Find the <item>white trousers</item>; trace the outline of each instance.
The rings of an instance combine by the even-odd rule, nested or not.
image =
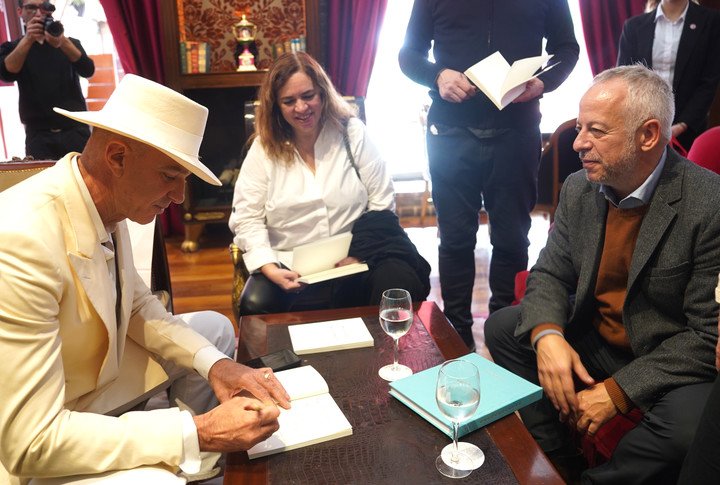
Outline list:
[[[92,484],[113,485],[182,485],[186,483],[185,479],[164,468],[147,466],[134,469],[105,472],[101,474],[37,479],[30,480],[30,485],[88,485]],[[169,377],[169,405],[174,406],[175,399],[179,399],[199,415],[217,405],[217,400],[208,382],[195,372],[190,373],[171,362],[159,360]],[[230,320],[222,314],[212,311],[203,311],[178,315],[196,331],[207,339],[230,358],[234,358],[236,343],[234,329]]]

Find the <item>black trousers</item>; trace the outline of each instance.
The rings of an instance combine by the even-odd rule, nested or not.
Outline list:
[[[78,124],[77,126],[58,130],[37,130],[27,126],[25,127],[26,135],[26,155],[31,156],[36,160],[58,160],[65,156],[68,152],[82,152],[86,143],[90,136],[90,131],[88,125]]]
[[[678,482],[679,485],[708,485],[720,483],[720,374],[714,382],[693,441],[684,462]]]
[[[468,327],[472,325],[471,303],[475,274],[475,250],[479,211],[483,206],[489,215],[490,238],[492,253],[489,272],[490,300],[490,312],[511,304],[514,299],[514,279],[517,272],[527,269],[529,241],[527,237],[531,222],[530,213],[536,201],[537,179],[541,148],[539,128],[478,129],[446,126],[434,122],[428,131],[427,141],[433,200],[437,212],[440,237],[439,256],[439,275],[445,315],[455,327]]]
[[[610,461],[583,473],[582,483],[623,484],[675,484],[682,463],[698,424],[703,407],[713,385],[709,382],[677,388],[658,398],[657,402],[645,413],[642,421],[621,439]],[[519,337],[514,336],[520,312],[520,306],[506,308],[491,315],[485,324],[485,335],[486,343],[495,362],[526,379],[539,385],[536,356],[530,345],[528,333]],[[632,360],[632,356],[607,345],[591,325],[586,332],[567,339],[577,352],[591,376],[597,381],[604,380]],[[523,422],[544,451],[549,453],[569,444],[570,428],[559,421],[558,414],[547,397],[543,396],[541,400],[520,410]]]
[[[407,262],[394,258],[387,258],[367,272],[309,285],[299,292],[286,292],[260,273],[255,273],[248,279],[241,295],[239,306],[240,315],[260,314],[372,305],[379,305],[384,290],[392,288],[408,289],[413,301],[423,301],[427,295],[426,290],[415,272]]]

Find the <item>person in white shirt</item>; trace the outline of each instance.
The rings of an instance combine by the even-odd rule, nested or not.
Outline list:
[[[259,105],[256,112],[256,133],[237,180],[229,226],[235,235],[234,241],[242,251],[245,264],[252,275],[246,284],[240,303],[240,314],[259,313],[371,303],[371,295],[376,294],[378,287],[402,287],[409,290],[415,299],[423,299],[427,295],[412,265],[398,258],[383,258],[382,264],[372,265],[370,273],[306,286],[298,281],[299,274],[281,265],[275,251],[288,251],[297,246],[353,230],[356,222],[366,213],[394,211],[394,195],[391,179],[378,150],[368,138],[364,124],[356,117],[351,107],[337,92],[321,66],[307,53],[286,54],[275,61],[259,92]],[[351,249],[350,256],[337,263],[341,265],[359,261]],[[400,229],[396,222],[391,229]]]
[[[232,361],[236,339],[230,320],[215,312],[200,312],[180,317],[170,314],[141,279],[134,265],[126,218],[141,224],[149,223],[172,202],[182,203],[187,176],[194,174],[210,184],[221,185],[212,172],[197,159],[208,110],[169,88],[137,76],[126,75],[100,112],[72,112],[56,108],[56,112],[95,127],[82,153],[71,153],[46,170],[0,193],[0,353],[8,362],[0,368],[0,484],[142,483],[165,484],[185,483],[185,477],[205,472],[204,466],[218,460],[203,453],[246,450],[278,429],[278,406],[289,407],[288,395],[269,369],[254,370]],[[197,414],[178,407],[136,412],[137,405],[172,384],[171,393]]]
[[[687,0],[663,0],[652,5],[652,11],[626,20],[620,39],[617,66],[641,63],[655,70],[673,88],[676,112],[672,127],[672,136],[688,151],[694,139],[706,129],[708,116],[720,79],[720,11],[703,7]]]

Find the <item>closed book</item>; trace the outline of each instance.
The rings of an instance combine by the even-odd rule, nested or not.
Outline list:
[[[181,40],[180,45],[180,55],[181,73],[185,74],[188,73],[187,52],[186,46],[186,42]]]
[[[361,318],[351,318],[338,320],[295,325],[290,325],[288,329],[294,352],[299,355],[374,346],[374,341],[372,336]]]
[[[200,42],[198,49],[198,72],[203,73],[207,72],[207,48],[208,44],[205,42]]]
[[[190,55],[189,60],[189,73],[199,73],[199,42],[189,42],[189,47],[188,45]]]
[[[475,414],[459,425],[459,437],[467,434],[491,423],[519,409],[540,399],[542,395],[542,388],[512,373],[475,353],[471,353],[460,358],[476,365],[479,369],[481,392],[479,405]],[[402,379],[390,383],[390,394],[429,422],[452,439],[452,422],[440,412],[436,402],[436,387],[440,364]]]
[[[290,410],[280,409],[278,420],[280,428],[266,440],[258,443],[247,451],[250,459],[299,448],[347,436],[352,435],[352,426],[330,394],[327,382],[312,366],[304,366],[278,372],[274,374],[290,396],[291,406]]]

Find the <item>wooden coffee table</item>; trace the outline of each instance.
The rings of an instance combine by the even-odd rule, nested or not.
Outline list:
[[[243,317],[240,324],[239,362],[285,348],[292,348],[287,330],[287,325],[362,316],[375,341],[374,348],[355,349],[302,356],[304,363],[313,365],[327,380],[331,393],[353,426],[353,435],[307,447],[250,461],[245,452],[228,454],[223,484],[350,483],[376,484],[429,483],[456,483],[438,474],[433,460],[450,440],[431,425],[388,394],[388,384],[376,375],[379,367],[392,360],[392,340],[379,328],[377,307],[356,308]],[[461,438],[482,447],[486,455],[485,464],[461,483],[526,484],[560,484],[564,483],[515,413]],[[467,348],[434,302],[423,302],[416,307],[416,317],[410,332],[400,340],[400,361],[409,366],[416,372],[467,353]]]

